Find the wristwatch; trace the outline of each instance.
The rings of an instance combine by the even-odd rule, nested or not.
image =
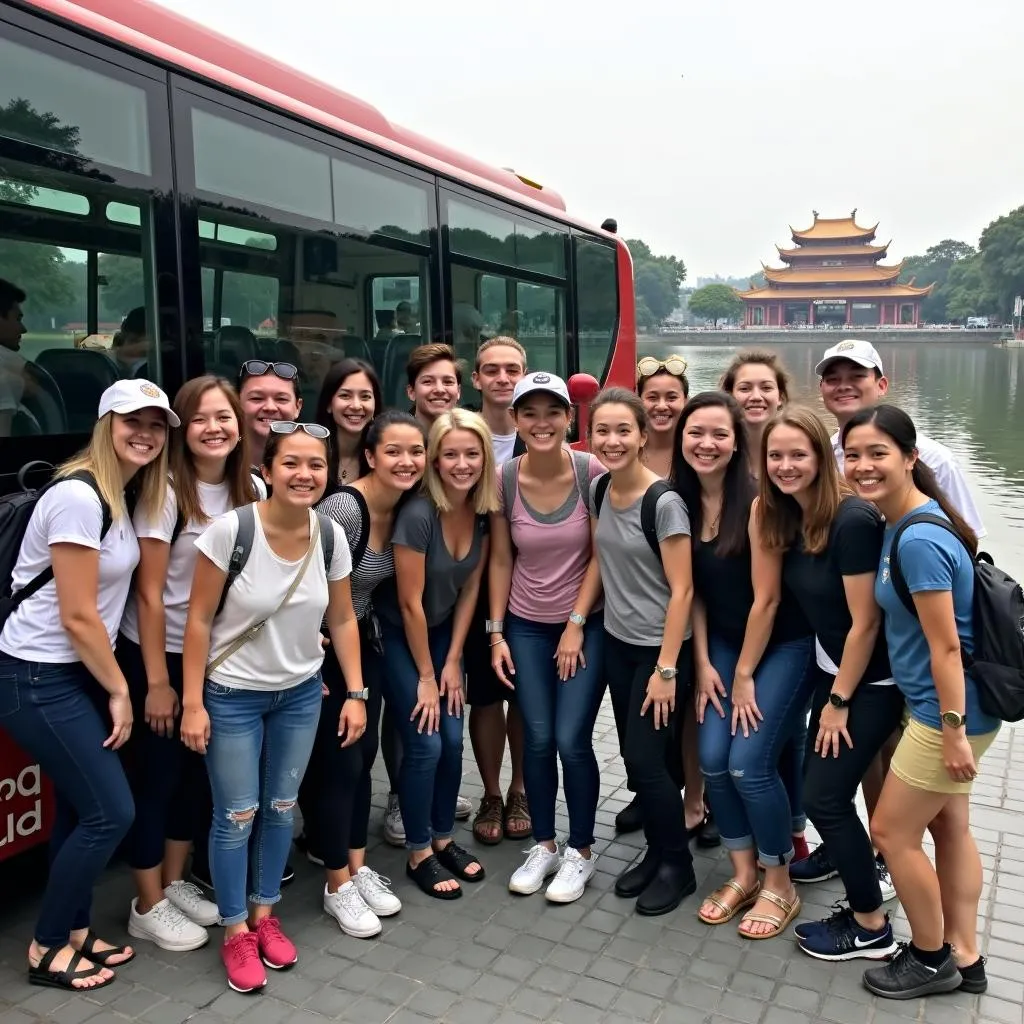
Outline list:
[[[841,709],[849,708],[851,702],[850,699],[844,697],[840,694],[833,691],[829,693],[829,702],[834,708]]]
[[[485,631],[487,634],[498,633],[503,633],[504,627],[504,619],[485,619]]]
[[[665,667],[656,664],[655,669],[662,679],[667,680],[673,679],[677,676],[678,670],[675,666]]]
[[[347,691],[346,695],[346,699],[367,701],[369,697],[369,688],[365,688],[361,690],[351,691]]]
[[[568,617],[568,621],[576,626],[583,627],[588,619],[583,615],[573,610]]]
[[[941,720],[943,724],[951,728],[956,729],[960,728],[966,725],[966,715],[955,711],[946,711],[941,713]]]

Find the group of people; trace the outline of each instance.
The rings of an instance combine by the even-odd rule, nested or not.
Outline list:
[[[395,799],[385,829],[406,846],[408,882],[444,901],[486,877],[481,859],[457,841],[465,707],[485,793],[471,831],[480,843],[533,836],[509,890],[562,903],[578,899],[593,876],[600,777],[592,730],[607,689],[632,800],[616,827],[644,829],[645,852],[614,884],[640,915],[668,914],[697,889],[689,841],[725,845],[732,877],[699,903],[699,919],[714,928],[741,916],[738,934],[753,941],[779,937],[800,914],[797,883],[840,875],[848,898],[829,919],[796,924],[799,947],[819,960],[890,959],[864,976],[875,993],[901,999],[987,984],[975,933],[982,871],[968,823],[970,785],[1000,723],[984,714],[958,651],[971,649],[972,558],[983,528],[953,456],[883,398],[888,386],[877,350],[862,340],[841,341],[818,364],[823,402],[841,426],[832,437],[817,413],[789,404],[789,378],[773,352],[741,352],[714,391],[691,396],[683,358],[639,360],[636,391],[611,386],[590,405],[589,452],[568,447],[573,411],[565,382],[551,372],[527,372],[525,349],[511,336],[482,343],[472,375],[482,413],[459,409],[463,371],[449,345],[421,345],[408,361],[409,412],[384,409],[374,368],[349,358],[330,367],[311,421],[303,422],[297,367],[249,359],[237,384],[209,375],[186,382],[173,401],[147,380],[121,380],[103,393],[90,446],[59,469],[32,509],[13,574],[14,601],[0,633],[0,722],[41,764],[57,789],[51,870],[28,960],[31,982],[76,990],[106,986],[136,952],[99,938],[89,929],[92,885],[121,842],[136,879],[127,932],[171,950],[197,949],[219,922],[228,985],[254,992],[299,956],[275,912],[300,807],[299,849],[324,869],[323,908],[347,934],[369,938],[402,906],[389,881],[366,863],[372,768],[380,744]],[[883,904],[898,895],[908,915],[912,942],[897,946]],[[555,823],[559,765],[570,830],[560,847]],[[897,561],[907,600],[892,585],[892,539],[903,523]],[[508,793],[498,783],[507,738],[514,770]],[[861,784],[871,813],[870,835],[855,810]],[[921,848],[926,829],[936,840],[938,874]],[[803,836],[808,816],[824,842],[811,853]],[[945,518],[953,529],[914,520],[923,512]]]

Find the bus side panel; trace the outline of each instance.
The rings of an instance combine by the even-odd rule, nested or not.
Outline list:
[[[619,315],[618,330],[613,353],[603,387],[621,386],[633,391],[636,383],[637,346],[634,284],[632,259],[628,248],[622,239],[616,239]]]
[[[52,784],[43,775],[37,762],[10,740],[6,733],[0,732],[0,853],[0,862],[48,839],[53,819],[54,799]]]

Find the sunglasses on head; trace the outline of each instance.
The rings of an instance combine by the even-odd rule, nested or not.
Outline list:
[[[638,378],[649,377],[663,370],[674,376],[683,376],[688,366],[687,362],[682,356],[672,355],[664,360],[660,360],[654,357],[648,356],[642,358],[638,361],[636,369]]]
[[[251,376],[262,376],[270,373],[283,380],[292,381],[298,377],[298,368],[293,364],[285,362],[270,362],[258,359],[251,359],[243,362],[240,374],[241,379]]]
[[[271,432],[277,434],[290,435],[298,430],[302,430],[309,436],[323,440],[329,440],[330,432],[328,428],[316,423],[300,423],[293,421],[271,421],[269,425]]]

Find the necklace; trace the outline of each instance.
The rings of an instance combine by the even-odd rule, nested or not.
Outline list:
[[[339,476],[342,483],[344,483],[349,479],[350,471],[354,477],[358,474],[358,459],[354,456],[350,456],[339,459]]]

